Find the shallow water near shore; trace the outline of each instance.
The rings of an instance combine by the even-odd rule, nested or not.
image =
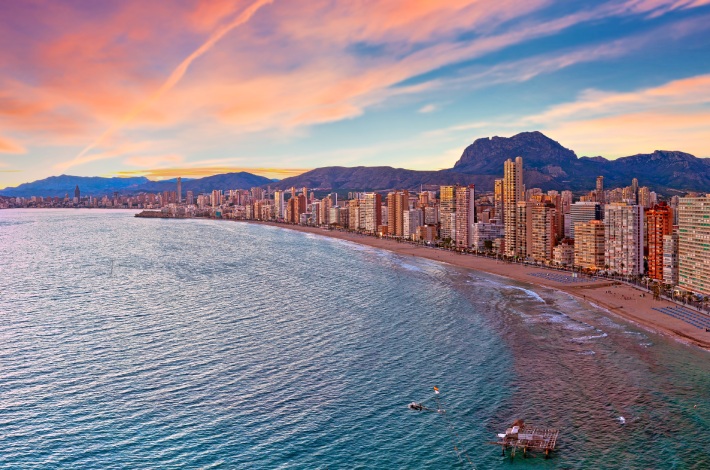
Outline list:
[[[478,468],[710,468],[710,354],[651,333],[581,304],[565,293],[340,240],[274,227],[222,221],[137,219],[127,211],[0,210],[0,311],[3,315],[0,325],[0,468],[464,468],[453,448],[456,440]],[[517,418],[561,429],[558,450],[552,459],[501,457],[499,448],[486,444]],[[433,400],[432,386],[439,386],[450,428],[440,414],[408,411],[409,401]]]

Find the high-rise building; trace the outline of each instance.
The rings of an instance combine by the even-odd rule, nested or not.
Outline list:
[[[685,197],[679,199],[678,209],[679,231],[679,286],[693,292],[710,296],[710,197]]]
[[[587,269],[600,270],[605,268],[605,230],[604,223],[600,220],[589,220],[589,221],[577,223],[575,229],[576,236],[574,240],[574,265]]]
[[[647,187],[642,187],[638,189],[638,197],[637,195],[638,204],[642,206],[645,209],[652,207],[651,196],[651,190]]]
[[[494,183],[494,216],[503,224],[504,202],[503,189],[504,183],[504,179],[496,179]]]
[[[517,238],[518,229],[517,218],[517,203],[523,200],[523,161],[522,157],[516,157],[515,161],[508,159],[504,164],[503,193],[503,223],[505,227],[505,252],[511,256],[515,256],[518,247]]]
[[[404,236],[404,222],[403,215],[404,211],[409,209],[409,194],[407,190],[397,191],[389,193],[387,197],[388,215],[388,234],[391,236],[400,237]]]
[[[587,222],[591,220],[601,220],[603,213],[601,204],[597,202],[578,202],[571,205],[569,211],[570,226],[568,234],[569,238],[575,238],[575,224],[582,222]]]
[[[553,204],[549,203],[535,203],[532,208],[532,236],[530,254],[536,261],[551,261],[553,257],[553,250],[556,244],[557,238],[557,210]]]
[[[467,248],[471,246],[472,242],[472,232],[471,228],[475,221],[475,189],[473,184],[468,186],[457,186],[455,189],[455,214],[454,212],[455,231],[453,239],[456,247],[463,248]]]
[[[80,190],[78,185],[76,185],[74,193],[74,197],[75,197],[77,203],[79,202],[81,197],[80,194]]]
[[[250,192],[252,200],[257,201],[264,199],[264,189],[259,187],[251,187]]]
[[[440,222],[439,213],[439,208],[436,206],[428,206],[424,208],[424,225],[436,225]]]
[[[418,238],[418,228],[423,225],[422,222],[422,210],[418,208],[414,209],[409,209],[404,211],[403,216],[403,237],[408,238],[406,239]]]
[[[659,280],[663,280],[663,272],[664,258],[663,254],[664,242],[664,237],[672,234],[673,222],[672,210],[665,202],[661,202],[646,212],[646,223],[648,251],[648,276],[653,279]]]
[[[663,236],[663,283],[674,286],[679,284],[679,236],[676,230],[672,234]]]
[[[194,195],[193,191],[187,191],[186,194],[186,202],[188,205],[192,205],[195,203],[194,199]]]
[[[221,190],[213,190],[211,194],[211,204],[214,209],[222,204],[223,191]]]
[[[629,205],[622,203],[614,203],[605,205],[604,221],[605,231],[605,264],[609,266],[610,270],[623,275],[639,275],[644,273],[643,247],[644,235],[643,230],[644,224],[643,207],[636,205]]]
[[[455,202],[455,186],[441,186],[440,189],[439,217],[441,222],[440,237],[442,240],[449,239],[454,241],[455,234],[454,230],[455,224],[454,213],[456,209]]]
[[[274,193],[275,216],[279,221],[285,217],[285,205],[284,192],[280,190],[276,190]]]
[[[330,220],[330,210],[334,205],[332,202],[330,194],[324,198],[322,200],[319,206],[319,224],[327,225],[336,223]]]
[[[348,204],[348,227],[352,230],[359,230],[361,227],[361,220],[360,200],[356,198],[350,200]]]
[[[361,199],[360,210],[361,224],[365,231],[371,233],[375,233],[381,224],[381,214],[382,198],[380,194],[374,193],[365,193]]]
[[[535,203],[527,201],[519,201],[516,206],[516,210],[515,221],[516,225],[515,242],[516,244],[513,251],[513,256],[522,258],[526,258],[532,254],[533,236],[533,231],[532,216]],[[506,240],[506,251],[508,245]]]
[[[181,177],[177,177],[177,192],[176,190],[177,196],[177,203],[182,203],[182,184]]]
[[[603,182],[604,178],[603,176],[598,176],[596,180],[596,201],[602,204],[604,204],[605,203],[604,198],[604,186]]]

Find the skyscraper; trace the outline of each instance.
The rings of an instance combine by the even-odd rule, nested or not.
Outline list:
[[[679,235],[676,230],[672,234],[663,236],[663,280],[664,284],[674,285],[678,285],[679,281],[679,263],[678,259],[679,255]]]
[[[549,203],[536,203],[532,208],[532,241],[530,255],[537,261],[543,261],[552,260],[553,256],[553,248],[555,247],[557,238],[557,210],[553,204]]]
[[[602,220],[602,208],[600,203],[596,202],[584,201],[586,202],[577,202],[571,205],[569,210],[570,226],[568,234],[570,238],[575,238],[575,227],[577,223],[586,222],[593,220]]]
[[[380,194],[374,193],[365,193],[362,198],[360,208],[362,221],[361,222],[365,231],[372,233],[376,232],[381,224],[381,214],[382,198]]]
[[[598,176],[596,180],[596,201],[602,204],[604,204],[605,203],[604,198],[604,186],[603,182],[604,178],[603,176]]]
[[[504,211],[503,206],[504,206],[503,199],[503,179],[496,179],[494,183],[494,207],[495,217],[502,226],[503,222],[503,215]]]
[[[181,177],[177,177],[177,202],[180,203],[182,202],[182,194]]]
[[[503,193],[503,221],[505,228],[505,253],[511,256],[516,256],[517,240],[517,204],[523,200],[523,161],[522,157],[516,157],[515,161],[508,159],[504,164]]]
[[[673,219],[672,210],[665,202],[661,202],[646,212],[647,239],[648,247],[648,276],[653,279],[663,280],[664,250],[664,237],[672,234],[672,223]]]
[[[515,244],[512,255],[516,257],[526,258],[532,254],[533,240],[533,209],[535,203],[527,201],[519,201],[516,206],[515,223]],[[506,239],[506,250],[508,249]]]
[[[454,213],[456,208],[455,205],[455,186],[440,186],[440,194],[439,215],[441,224],[440,237],[443,240],[449,239],[454,242],[455,233],[453,228],[455,224]]]
[[[278,220],[284,219],[285,215],[285,205],[284,192],[280,190],[276,190],[274,193],[275,215]]]
[[[637,205],[629,205],[622,203],[612,203],[605,206],[604,224],[605,228],[605,264],[609,266],[609,269],[623,275],[639,275],[644,273],[643,252],[644,229],[643,208]]]
[[[708,254],[710,246],[710,197],[687,197],[679,199],[678,211],[679,229],[679,286],[696,293],[710,296],[710,258]]]
[[[409,209],[409,194],[407,190],[397,191],[389,193],[387,197],[388,215],[388,234],[391,236],[402,237],[404,233],[404,219],[403,212]]]
[[[80,200],[80,190],[78,185],[76,185],[74,193],[74,196],[76,199],[77,204]]]
[[[473,184],[468,186],[457,186],[455,189],[455,210],[454,217],[455,233],[453,237],[456,247],[461,248],[469,248],[472,244],[472,226],[475,221],[475,189]]]

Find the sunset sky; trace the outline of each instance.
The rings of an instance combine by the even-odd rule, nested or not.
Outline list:
[[[710,157],[710,0],[547,1],[477,0],[418,1],[292,0],[59,1],[22,0],[3,2],[0,24],[0,188],[59,174],[102,176],[195,177],[241,169],[277,179],[320,166],[388,165],[416,169],[450,168],[473,139],[492,135],[509,136],[524,130],[539,130],[582,155],[600,155],[611,158],[661,149],[686,151],[700,157]]]

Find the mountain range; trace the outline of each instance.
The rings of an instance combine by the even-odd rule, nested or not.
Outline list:
[[[710,159],[697,157],[683,152],[657,150],[649,154],[640,154],[611,160],[601,157],[577,157],[574,151],[564,147],[540,132],[522,132],[509,138],[502,137],[480,138],[464,149],[463,153],[452,169],[433,171],[417,171],[388,167],[324,167],[282,180],[274,186],[280,189],[303,186],[326,189],[381,190],[397,188],[406,189],[418,189],[421,184],[474,184],[483,191],[492,191],[495,179],[503,177],[503,165],[506,159],[521,156],[524,161],[524,181],[527,188],[539,187],[544,190],[557,189],[570,189],[577,192],[594,189],[597,176],[604,176],[605,188],[629,186],[633,178],[638,178],[640,185],[664,194],[689,191],[710,192]]]
[[[327,190],[378,191],[392,189],[419,189],[422,185],[475,184],[478,189],[488,191],[493,190],[494,180],[503,176],[503,164],[506,159],[521,156],[524,160],[524,180],[527,188],[585,191],[594,189],[596,176],[604,176],[605,188],[629,186],[633,178],[638,178],[640,185],[666,195],[687,191],[710,192],[710,159],[696,157],[685,152],[657,150],[649,154],[640,154],[611,160],[601,157],[578,157],[574,152],[539,132],[522,132],[509,138],[501,137],[479,138],[466,148],[453,168],[436,171],[418,171],[386,166],[370,167],[322,167],[276,182],[267,178],[245,172],[221,174],[197,179],[183,180],[182,189],[197,194],[219,189],[248,189],[252,187],[270,185],[274,189],[282,189],[306,187]],[[73,195],[74,187],[78,184],[83,194],[102,195],[118,191],[124,194],[175,190],[175,181],[151,181],[144,177],[119,178],[82,177],[62,175],[0,190],[0,196],[56,196]]]
[[[73,197],[75,188],[78,184],[82,195],[101,196],[111,194],[115,191],[125,194],[136,194],[142,192],[176,191],[176,179],[161,181],[152,181],[145,177],[114,178],[60,175],[0,190],[0,195],[18,197],[42,196],[63,197],[66,193]],[[272,183],[271,179],[245,172],[220,174],[196,179],[183,179],[182,184],[183,198],[187,191],[192,191],[196,194],[210,192],[214,189],[247,189]]]

